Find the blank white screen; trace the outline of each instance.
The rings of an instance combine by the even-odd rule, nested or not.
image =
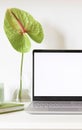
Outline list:
[[[82,96],[82,53],[52,53],[49,52],[45,53],[41,53],[39,52],[34,54],[34,96]]]

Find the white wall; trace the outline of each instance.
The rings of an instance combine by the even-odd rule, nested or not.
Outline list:
[[[40,45],[37,44],[31,40],[32,45],[32,49],[41,48],[56,49],[54,48],[61,49],[82,49],[82,0],[3,0],[1,1],[0,2],[0,82],[4,82],[5,88],[5,96],[6,100],[9,100],[14,89],[18,87],[19,85],[19,80],[20,66],[20,62],[21,54],[15,51],[10,44],[4,32],[3,28],[3,24],[5,12],[7,8],[16,7],[25,10],[33,15],[42,25],[44,29],[45,38],[44,39],[43,43]],[[24,86],[30,88],[31,84],[31,50],[30,53],[26,53],[24,59],[24,73],[23,71],[24,77],[23,76],[24,82]]]

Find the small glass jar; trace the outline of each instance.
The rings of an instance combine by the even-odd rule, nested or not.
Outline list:
[[[4,83],[0,83],[0,102],[3,102],[4,100]]]

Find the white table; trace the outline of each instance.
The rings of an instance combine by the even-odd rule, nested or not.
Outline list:
[[[80,130],[78,129],[82,130],[82,115],[31,115],[25,112],[26,111],[21,111],[19,112],[10,113],[6,114],[0,115],[0,130],[62,130],[60,129],[65,130]]]

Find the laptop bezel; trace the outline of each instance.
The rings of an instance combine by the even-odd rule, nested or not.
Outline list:
[[[32,86],[33,88],[32,93],[33,97],[33,101],[82,101],[82,96],[35,96],[34,93],[34,54],[37,53],[82,53],[82,50],[44,50],[36,49],[38,50],[33,50],[33,65],[32,72],[33,70],[32,81]]]

